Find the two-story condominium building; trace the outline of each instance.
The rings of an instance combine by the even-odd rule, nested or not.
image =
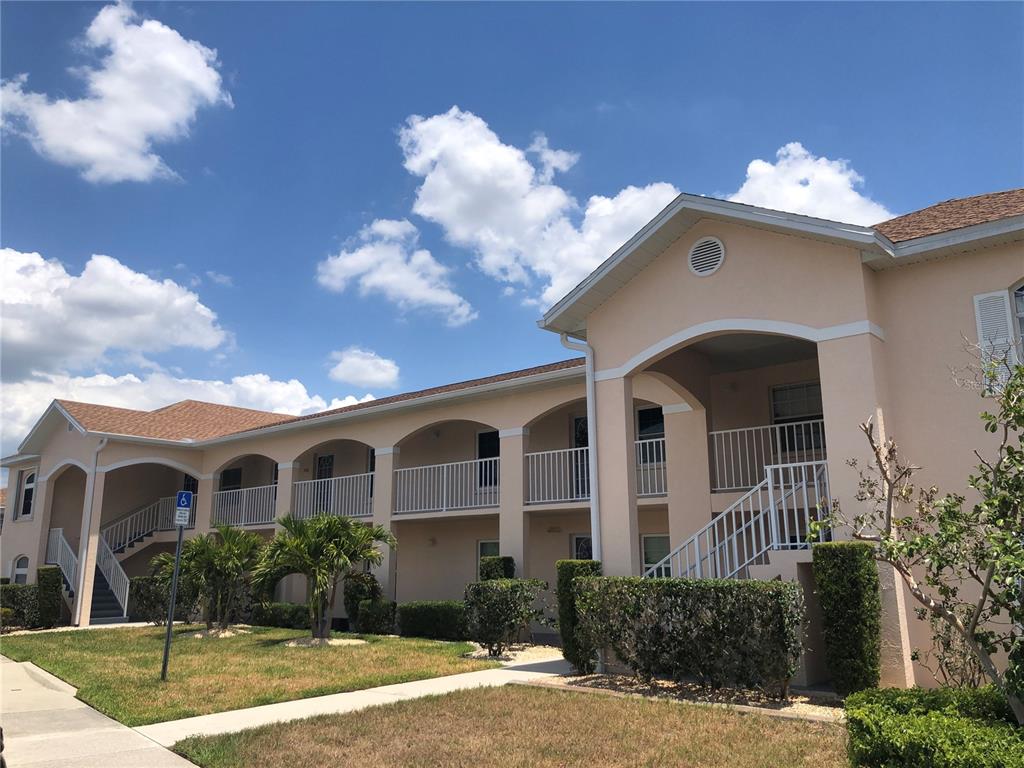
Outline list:
[[[391,527],[399,543],[377,572],[387,592],[399,601],[461,597],[483,554],[514,556],[519,574],[553,581],[557,558],[600,557],[608,574],[808,579],[807,523],[830,497],[852,509],[858,476],[845,460],[868,454],[858,424],[869,417],[923,469],[922,481],[962,491],[975,456],[989,442],[978,421],[981,400],[950,373],[972,361],[966,341],[1005,351],[1019,344],[1024,322],[1024,189],[945,202],[868,228],[683,193],[542,317],[541,329],[559,334],[576,359],[295,417],[185,400],[150,413],[61,400],[53,402],[6,465],[11,471],[10,503],[2,533],[2,570],[14,580],[33,580],[39,563],[58,563],[65,573],[74,622],[82,625],[126,614],[128,577],[145,573],[152,555],[172,548],[173,493],[181,488],[196,491],[191,532],[199,533],[222,521],[273,535],[276,517],[322,513],[346,515]],[[896,685],[929,681],[909,660],[912,647],[928,645],[928,632],[892,575],[884,573],[885,681]],[[820,654],[804,665],[808,683],[822,676]],[[301,585],[285,584],[281,596],[301,599]]]

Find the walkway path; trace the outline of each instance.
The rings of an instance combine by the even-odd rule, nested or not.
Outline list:
[[[169,751],[138,732],[99,713],[75,697],[76,689],[29,662],[19,663],[0,656],[0,711],[5,741],[4,757],[11,767],[52,768],[191,768],[193,764]]]
[[[531,681],[568,673],[569,667],[565,661],[558,659],[522,664],[514,664],[495,669],[467,673],[298,700],[200,716],[139,727],[135,730],[156,742],[168,746],[192,735],[211,735],[234,732],[267,724],[325,714],[339,714],[404,700],[447,693],[468,688],[501,686],[509,683]]]

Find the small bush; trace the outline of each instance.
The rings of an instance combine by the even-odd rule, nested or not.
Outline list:
[[[802,590],[793,582],[743,580],[657,579],[634,577],[590,577],[574,579],[579,635],[594,648],[610,647],[622,662],[643,678],[666,674],[676,679],[693,679],[716,688],[726,685],[772,689],[787,697],[789,680],[798,668],[805,615]]]
[[[1024,768],[1024,729],[1018,728],[1004,696],[992,687],[977,689],[893,689],[867,690],[852,694],[846,700],[849,757],[852,765],[867,768]]]
[[[580,673],[588,674],[594,671],[594,657],[597,649],[587,644],[584,638],[578,636],[577,627],[578,620],[577,615],[575,593],[573,585],[575,577],[600,576],[602,572],[600,561],[590,560],[560,560],[556,562],[557,580],[558,628],[562,639],[563,655]]]
[[[395,617],[395,603],[389,600],[378,599],[374,600],[364,600],[359,604],[357,617],[356,631],[362,634],[372,634],[385,635],[394,633]]]
[[[469,637],[488,650],[489,656],[497,656],[517,640],[520,633],[533,620],[541,618],[541,612],[534,607],[541,591],[547,589],[547,583],[534,579],[495,579],[468,584],[465,591],[466,621]]]
[[[484,556],[480,558],[479,573],[479,580],[483,581],[499,579],[510,579],[515,578],[515,560],[510,556]]]
[[[378,580],[371,572],[353,572],[346,576],[343,583],[343,602],[350,628],[354,628],[357,624],[359,607],[363,600],[379,600],[382,596],[382,590]]]
[[[25,628],[36,628],[41,626],[40,622],[37,584],[9,584],[0,585],[0,607],[10,609],[10,625]]]
[[[444,601],[417,601],[399,604],[397,608],[397,624],[398,634],[405,636],[447,640],[463,640],[467,638],[465,605],[463,601],[448,600]]]
[[[813,548],[813,569],[816,587],[822,611],[825,657],[836,691],[842,696],[861,690],[877,687],[880,679],[880,654],[881,608],[879,580],[873,545],[866,542],[845,541],[817,544]]]
[[[295,629],[310,629],[310,623],[308,606],[304,604],[281,602],[255,603],[252,613],[252,623],[259,626],[276,627]]]
[[[14,612],[12,608],[6,607],[0,607],[0,632],[4,632],[11,631],[14,627],[13,616],[14,618]]]
[[[37,571],[37,592],[39,623],[41,627],[54,627],[59,624],[61,616],[61,608],[63,601],[63,577],[59,566],[40,566]]]
[[[130,579],[128,598],[128,618],[132,621],[144,621],[163,626],[167,619],[170,584],[161,577],[149,576],[137,576]],[[198,602],[198,591],[184,579],[179,579],[178,588],[175,603],[175,621],[187,621],[196,614]]]

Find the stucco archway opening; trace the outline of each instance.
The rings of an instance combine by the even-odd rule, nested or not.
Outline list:
[[[276,518],[278,463],[274,458],[260,454],[246,454],[227,461],[215,472],[211,519],[213,523],[244,527],[272,527]]]
[[[366,443],[349,439],[338,439],[322,442],[305,450],[295,458],[292,514],[302,517],[324,514],[366,518],[371,517],[375,464],[374,449]]]

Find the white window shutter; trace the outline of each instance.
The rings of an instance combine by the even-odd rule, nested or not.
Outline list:
[[[974,296],[974,303],[979,345],[984,362],[1006,359],[1013,366],[1017,361],[1009,291],[1003,290],[981,294]]]

